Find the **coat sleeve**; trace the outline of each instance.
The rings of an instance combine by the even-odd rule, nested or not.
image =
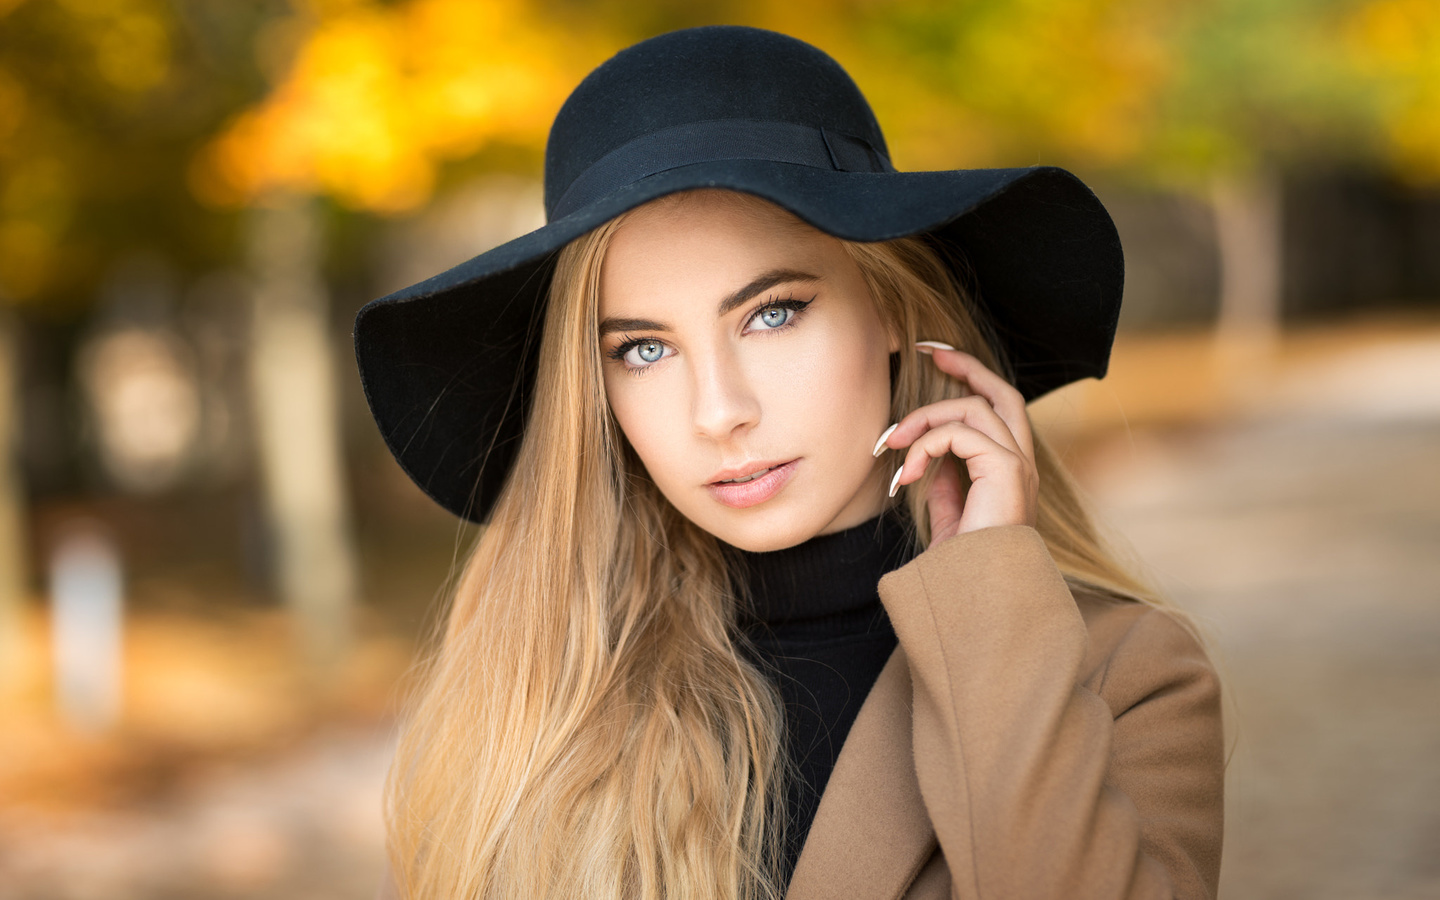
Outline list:
[[[1088,686],[1082,685],[1088,631],[1073,596],[1034,528],[1009,525],[962,534],[932,547],[880,581],[880,595],[910,663],[913,688],[913,742],[918,784],[946,861],[955,898],[1214,898],[1218,879],[1223,810],[1223,759],[1218,678],[1198,643],[1175,620],[1149,607],[1137,614]]]

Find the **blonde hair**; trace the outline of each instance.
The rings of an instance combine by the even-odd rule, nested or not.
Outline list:
[[[548,301],[534,399],[517,461],[456,587],[448,619],[402,734],[387,788],[390,861],[399,895],[408,898],[709,898],[779,900],[786,784],[793,776],[785,750],[785,718],[777,690],[741,652],[734,595],[719,542],[680,515],[661,495],[619,433],[604,396],[597,332],[601,264],[622,215],[566,246],[558,256]],[[843,243],[865,278],[883,319],[903,341],[943,340],[1003,369],[941,255],[920,237],[871,244]],[[1105,550],[1065,471],[1041,440],[1036,442],[1041,481],[1038,529],[1073,587],[1159,602]],[[912,353],[897,353],[892,392],[895,419],[918,406],[963,393],[961,386]],[[905,501],[921,547],[929,540],[924,500],[928,477],[906,489]],[[774,210],[766,201],[734,193],[737,203]]]

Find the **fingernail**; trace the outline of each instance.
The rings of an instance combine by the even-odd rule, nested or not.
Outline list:
[[[889,497],[893,498],[898,490],[900,477],[903,472],[903,465],[902,468],[896,472],[892,480],[889,490]]]
[[[929,353],[934,349],[954,350],[955,348],[948,344],[937,341],[923,341],[915,343],[915,346],[918,351],[924,353]]]
[[[885,443],[888,438],[898,427],[898,422],[888,427],[879,438],[872,452],[872,457],[878,457],[884,448]]]

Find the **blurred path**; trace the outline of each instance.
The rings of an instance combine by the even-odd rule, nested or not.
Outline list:
[[[1260,418],[1184,438],[1141,434],[1113,439],[1092,458],[1086,480],[1106,517],[1129,541],[1155,577],[1181,605],[1197,614],[1213,635],[1230,692],[1228,738],[1236,748],[1228,772],[1227,832],[1220,896],[1229,900],[1252,898],[1440,898],[1440,343],[1427,353],[1355,355],[1273,394]],[[1376,381],[1408,386],[1408,396],[1378,388]]]
[[[153,805],[107,813],[89,812],[55,820],[8,816],[0,808],[0,897],[4,900],[209,900],[213,898],[336,900],[374,897],[382,870],[383,846],[380,794],[392,747],[387,739],[371,732],[336,733],[298,747],[284,757],[253,768],[196,772],[189,788]]]

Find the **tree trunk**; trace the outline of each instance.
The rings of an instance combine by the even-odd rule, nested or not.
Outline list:
[[[19,349],[13,317],[0,310],[0,693],[17,689],[26,672],[26,645],[24,627],[27,547],[22,479],[18,464],[19,410]]]
[[[1217,175],[1212,182],[1211,196],[1220,266],[1221,286],[1216,338],[1222,376],[1237,383],[1249,383],[1262,376],[1275,351],[1280,331],[1283,268],[1281,186],[1274,173],[1262,171],[1245,176]]]
[[[328,296],[320,274],[323,244],[315,203],[307,198],[289,197],[252,211],[250,253],[254,282],[251,334],[251,378],[266,511],[280,591],[293,614],[308,661],[323,675],[340,662],[350,641],[352,609],[357,588],[357,567],[344,480],[334,356],[328,325]]]

